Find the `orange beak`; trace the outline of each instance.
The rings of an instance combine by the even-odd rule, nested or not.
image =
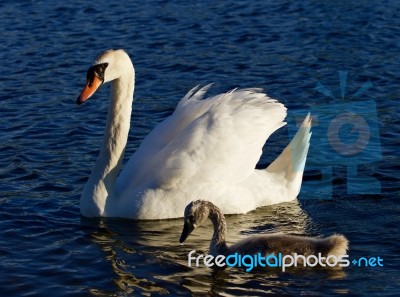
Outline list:
[[[77,99],[77,104],[79,105],[81,104],[90,98],[102,84],[103,82],[101,79],[96,76],[94,76],[92,80],[88,80],[83,90]]]

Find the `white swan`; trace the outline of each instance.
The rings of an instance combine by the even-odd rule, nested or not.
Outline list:
[[[254,170],[262,152],[262,148],[267,138],[276,130],[285,124],[286,108],[275,100],[271,99],[257,89],[235,90],[206,99],[201,99],[210,86],[192,89],[179,103],[174,113],[157,126],[144,140],[120,173],[120,170],[129,130],[134,87],[135,72],[131,60],[124,50],[109,50],[99,56],[87,72],[87,84],[76,101],[79,105],[92,96],[98,87],[104,83],[111,82],[111,99],[103,142],[98,159],[81,195],[80,204],[82,215],[88,217],[117,217],[137,219],[161,219],[182,217],[181,208],[199,197],[205,197],[221,206],[224,213],[243,213],[253,210],[259,206],[289,201],[296,198],[299,192],[307,153],[309,145],[311,120],[309,114],[292,141],[279,157],[264,170]]]
[[[186,207],[184,213],[184,226],[180,240],[180,244],[184,242],[194,229],[198,227],[208,218],[212,221],[214,230],[209,249],[209,254],[215,257],[219,255],[227,255],[237,253],[244,255],[254,255],[258,253],[267,254],[276,254],[281,253],[284,255],[290,255],[294,253],[305,256],[321,254],[322,257],[334,256],[338,259],[346,255],[348,247],[348,240],[342,235],[337,234],[324,238],[297,236],[277,233],[257,235],[249,237],[236,243],[231,246],[227,245],[225,240],[227,227],[225,217],[219,208],[209,201],[199,200],[189,203]]]

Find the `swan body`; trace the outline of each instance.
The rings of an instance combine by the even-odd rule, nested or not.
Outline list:
[[[136,219],[159,219],[182,217],[182,207],[198,197],[206,197],[221,206],[223,213],[245,213],[261,206],[290,201],[295,199],[299,192],[309,145],[311,121],[309,114],[305,119],[294,138],[277,159],[264,170],[256,170],[255,167],[262,153],[262,148],[267,138],[276,130],[285,125],[286,108],[280,103],[268,97],[258,89],[238,89],[205,99],[202,98],[210,86],[192,89],[179,103],[172,115],[159,124],[142,142],[140,146],[121,171],[122,161],[129,131],[134,88],[135,72],[131,60],[124,50],[109,50],[99,56],[88,70],[86,86],[77,100],[78,105],[84,102],[103,84],[109,82],[111,86],[111,98],[103,141],[97,161],[81,195],[80,204],[82,215],[88,217],[118,217]]]
[[[214,256],[223,255],[225,256],[236,253],[243,255],[254,255],[258,253],[269,254],[276,254],[280,253],[289,255],[295,253],[300,254],[305,256],[322,254],[320,255],[326,257],[333,255],[338,259],[346,255],[348,247],[348,240],[342,235],[333,235],[325,238],[309,237],[281,234],[282,233],[267,234],[249,237],[230,246],[227,245],[225,240],[227,227],[224,215],[219,208],[209,201],[197,200],[187,205],[184,212],[184,226],[180,240],[181,244],[185,241],[192,231],[199,226],[208,218],[212,221],[214,228],[213,234],[209,249],[209,254]]]

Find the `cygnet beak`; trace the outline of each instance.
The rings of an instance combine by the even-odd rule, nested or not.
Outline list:
[[[179,241],[181,242],[179,243],[183,243],[195,228],[196,227],[192,224],[191,224],[189,220],[185,220],[185,221],[182,233]]]

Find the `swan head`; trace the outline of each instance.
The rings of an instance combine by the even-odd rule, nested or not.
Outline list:
[[[83,90],[77,99],[77,104],[81,104],[90,98],[96,91],[99,87],[105,83],[113,81],[118,79],[122,77],[134,77],[134,70],[132,62],[128,54],[124,50],[120,49],[118,50],[109,50],[99,55],[88,70],[86,75],[87,81],[85,86]]]
[[[183,243],[185,241],[195,228],[199,226],[208,218],[210,210],[210,202],[202,200],[198,200],[190,203],[186,206],[184,213],[184,224],[182,233],[180,239],[180,243]]]

